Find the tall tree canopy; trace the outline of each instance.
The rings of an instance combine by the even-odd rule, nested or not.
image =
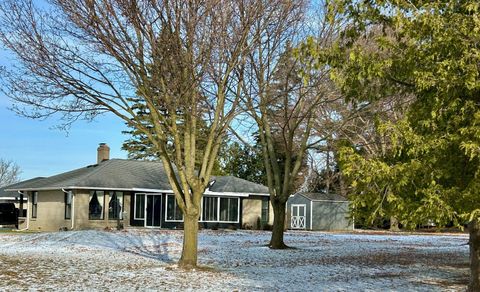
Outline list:
[[[318,57],[320,65],[327,61],[332,67],[332,77],[350,100],[369,102],[401,94],[415,97],[403,118],[393,123],[380,123],[375,129],[390,145],[382,155],[375,157],[362,156],[363,147],[356,145],[342,149],[340,158],[343,171],[351,180],[355,205],[369,205],[378,212],[396,216],[404,225],[411,226],[431,220],[440,226],[452,221],[458,225],[470,222],[470,239],[472,276],[469,287],[471,291],[480,291],[479,239],[480,193],[480,80],[479,76],[480,52],[478,45],[480,40],[479,3],[471,0],[425,1],[361,1],[340,0],[332,2],[330,11],[343,12],[348,22],[342,39],[331,54],[320,54],[313,44],[309,53]]]
[[[276,21],[280,13],[289,13],[289,1],[172,1],[168,0],[152,1],[90,0],[85,1],[57,0],[38,8],[29,0],[5,0],[0,4],[0,42],[16,56],[16,61],[10,70],[2,72],[2,88],[16,103],[18,113],[35,118],[59,115],[68,123],[79,118],[92,118],[103,112],[110,112],[147,137],[160,157],[179,206],[185,214],[183,250],[179,265],[184,266],[195,266],[197,262],[197,238],[200,201],[216,162],[218,151],[231,121],[236,115],[239,98],[242,93],[243,75],[237,73],[247,57],[257,36],[255,31]],[[199,153],[199,136],[207,138]],[[205,135],[200,135],[200,125],[204,125]],[[140,115],[138,110],[144,110],[145,115]]]
[[[253,45],[255,49],[247,58],[247,64],[243,69],[246,87],[245,104],[246,108],[258,127],[259,142],[262,150],[263,161],[272,204],[274,213],[273,231],[269,246],[275,249],[281,249],[286,247],[283,238],[285,219],[286,202],[295,189],[301,170],[305,163],[306,151],[310,145],[313,123],[319,108],[339,97],[331,94],[326,67],[319,68],[310,66],[310,59],[304,58],[301,63],[296,57],[296,47],[307,30],[308,16],[306,9],[306,1],[291,1],[292,8],[296,13],[280,15],[274,25],[266,26],[262,25],[263,21],[259,20],[256,25],[264,28],[258,31],[259,37]],[[328,46],[335,32],[334,26],[320,21],[314,25],[320,39],[324,41],[323,45]],[[320,1],[318,5],[322,6],[325,2]]]

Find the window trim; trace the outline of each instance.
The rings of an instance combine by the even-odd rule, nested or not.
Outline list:
[[[38,216],[38,191],[32,191],[32,195],[31,210],[31,217],[32,219],[36,219]],[[35,208],[35,213],[34,210],[34,206]]]
[[[134,220],[145,220],[145,211],[146,197],[146,193],[135,193],[134,196],[134,207],[133,205],[134,213]],[[137,217],[137,207],[136,209],[137,203],[137,195],[142,195],[144,196],[144,200],[142,208],[144,210],[144,214],[143,218]]]
[[[181,220],[171,219],[167,219],[168,217],[167,213],[168,211],[168,196],[173,196],[174,198],[175,205],[174,206],[176,207],[178,203],[177,204],[176,198],[174,194],[166,194],[165,205],[165,222],[184,222],[184,215],[182,211],[182,218]],[[203,202],[203,199],[202,200]]]
[[[202,196],[201,205],[201,217],[199,221],[199,222],[212,223],[227,223],[231,224],[236,223],[240,223],[240,199],[239,197],[221,196],[213,196],[209,195],[207,196]],[[237,199],[237,220],[235,221],[220,221],[220,200],[221,198],[232,199]],[[203,216],[204,210],[203,211],[204,206],[203,202],[205,197],[208,197],[217,198],[217,220],[215,221],[210,221],[204,220]]]

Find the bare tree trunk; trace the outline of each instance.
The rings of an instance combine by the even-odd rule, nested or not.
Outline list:
[[[188,269],[191,268],[196,267],[197,263],[198,236],[198,214],[194,215],[189,215],[185,214],[184,219],[184,231],[183,244],[182,255],[178,263],[180,267]]]
[[[395,232],[396,232],[400,231],[399,224],[399,223],[396,217],[392,216],[390,218],[390,231]]]
[[[272,200],[273,209],[274,213],[274,219],[272,231],[272,235],[271,240],[269,246],[272,249],[283,249],[287,248],[284,242],[285,217],[286,202],[282,202],[281,200]]]
[[[469,229],[470,262],[470,281],[468,287],[468,291],[472,292],[476,291],[480,291],[480,223],[478,220],[474,220],[470,222],[468,227]]]

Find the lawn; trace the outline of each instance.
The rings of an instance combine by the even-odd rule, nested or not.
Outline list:
[[[79,231],[29,234],[0,234],[0,287],[7,290],[32,288],[43,290],[146,290],[273,291],[365,291],[406,290],[413,291],[457,291],[465,289],[468,282],[468,239],[467,235],[393,234],[298,232],[287,232],[285,241],[295,249],[275,251],[265,247],[270,233],[259,231],[200,231],[199,261],[203,268],[188,272],[177,269],[175,264],[180,255],[182,232],[175,230],[150,230],[130,229],[125,231]]]

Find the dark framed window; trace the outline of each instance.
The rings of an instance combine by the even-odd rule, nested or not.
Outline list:
[[[109,213],[108,218],[111,219],[123,219],[122,217],[123,203],[123,192],[119,192],[115,191],[116,192],[111,192],[109,193],[110,197],[109,204]]]
[[[135,194],[134,211],[134,219],[137,220],[143,220],[145,217],[145,194]]]
[[[27,210],[25,209],[24,200],[24,194],[22,193],[20,193],[19,200],[19,217],[26,217],[27,215]]]
[[[31,218],[37,218],[38,202],[38,193],[39,192],[36,191],[32,192],[32,211]]]
[[[90,193],[89,206],[89,220],[100,220],[104,219],[104,192],[102,191],[91,191]]]
[[[220,216],[219,221],[230,222],[238,222],[238,216],[239,214],[238,209],[239,205],[238,203],[239,199],[237,198],[227,198],[221,197],[220,199],[219,197],[220,205]]]
[[[269,219],[269,199],[267,198],[262,198],[261,220],[263,224],[268,223]]]
[[[183,221],[183,213],[179,206],[178,205],[176,199],[174,195],[167,195],[166,214],[166,221]]]
[[[64,201],[65,205],[64,216],[65,219],[71,219],[72,205],[72,195],[73,195],[70,190],[69,192],[64,193]]]
[[[203,199],[203,205],[202,220],[205,221],[218,221],[218,197],[211,197],[205,196]]]

